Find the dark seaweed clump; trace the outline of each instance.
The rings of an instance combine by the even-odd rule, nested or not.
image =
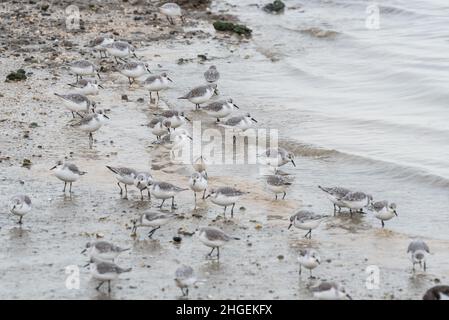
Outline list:
[[[285,6],[285,5],[282,1],[278,0],[276,0],[272,3],[270,3],[264,6],[263,9],[267,12],[274,13],[278,13],[284,10]]]
[[[220,21],[215,21],[213,24],[214,28],[218,31],[231,32],[238,34],[238,35],[251,36],[252,30],[246,26],[244,25],[237,24],[230,22],[222,20],[218,20]]]
[[[13,82],[22,81],[27,79],[25,72],[25,70],[21,69],[20,69],[15,72],[11,72],[11,73],[7,75],[6,80],[8,82]]]

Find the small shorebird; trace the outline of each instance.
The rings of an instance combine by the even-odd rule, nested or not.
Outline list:
[[[123,190],[120,184],[121,182],[124,186],[125,190],[125,194],[124,199],[127,199],[127,185],[133,185],[136,177],[138,173],[136,170],[130,168],[124,167],[118,167],[106,166],[108,169],[114,173],[117,180],[118,180],[117,185],[119,186],[120,190],[120,195],[123,195]]]
[[[233,103],[232,99],[227,99],[229,100],[222,100],[214,102],[211,103],[202,108],[205,111],[212,117],[217,119],[216,123],[221,121],[219,120],[228,116],[233,112],[234,108],[240,109],[237,105]]]
[[[180,6],[178,4],[174,3],[165,3],[165,4],[159,7],[159,12],[160,10],[161,14],[165,15],[170,24],[174,25],[174,17],[180,17],[181,21],[184,22],[184,18],[182,14],[182,10]]]
[[[157,140],[159,141],[161,137],[169,132],[170,132],[171,124],[169,120],[162,117],[156,117],[150,121],[149,126],[151,128],[151,132],[155,135]]]
[[[194,273],[194,271],[192,267],[183,265],[176,270],[175,275],[175,279],[176,286],[180,288],[183,297],[187,297],[189,293],[189,287],[193,286],[197,281],[198,281]]]
[[[204,162],[204,158],[202,155],[196,159],[193,164],[193,169],[197,172],[204,172],[206,179],[207,177],[207,170],[206,172],[207,166],[205,160]]]
[[[106,120],[104,119],[109,119],[109,117],[104,114],[102,110],[95,111],[97,112],[86,116],[80,120],[76,123],[70,126],[75,127],[83,131],[88,133],[89,139],[89,148],[91,149],[93,145],[93,132],[99,130]]]
[[[227,243],[231,240],[240,240],[239,238],[231,236],[227,234],[219,228],[213,227],[200,227],[195,233],[197,234],[200,241],[207,246],[212,248],[211,252],[207,256],[212,258],[212,254],[215,249],[218,251],[216,257],[218,261],[220,256],[219,252],[219,248]]]
[[[62,99],[63,102],[67,109],[71,111],[73,118],[75,118],[75,113],[76,113],[82,118],[84,117],[78,112],[82,112],[88,114],[91,108],[93,112],[95,107],[95,102],[94,102],[90,100],[85,96],[81,94],[76,93],[74,94],[68,94],[62,95],[64,94],[53,93],[57,96]]]
[[[229,118],[228,120],[223,123],[218,124],[224,128],[231,129],[233,133],[233,141],[235,144],[236,138],[236,133],[238,134],[247,130],[252,127],[253,123],[258,123],[256,122],[258,121],[251,117],[252,116],[248,113],[244,116],[238,116]]]
[[[157,199],[161,199],[163,200],[160,206],[158,207],[162,209],[165,200],[170,198],[172,199],[172,203],[171,208],[175,210],[175,206],[174,199],[175,195],[182,191],[189,190],[187,189],[178,187],[170,183],[164,182],[160,182],[151,180],[149,183],[150,189],[150,193]]]
[[[140,191],[141,196],[141,200],[143,200],[143,190],[147,190],[148,197],[151,201],[151,197],[150,190],[148,189],[148,185],[149,181],[153,179],[150,173],[146,172],[138,172],[134,180],[134,184]]]
[[[286,195],[286,190],[291,186],[291,182],[286,178],[280,175],[271,175],[267,177],[267,188],[272,192],[275,194],[275,200],[279,199],[278,198],[278,194],[283,193],[283,195],[282,199],[284,200]]]
[[[146,213],[143,213],[138,220],[133,220],[133,225],[132,234],[135,235],[138,227],[149,227],[153,228],[148,235],[149,238],[152,238],[153,234],[164,225],[168,223],[168,222],[176,217],[177,215],[158,212],[150,212]]]
[[[71,196],[72,190],[72,183],[78,180],[80,176],[81,176],[87,173],[88,172],[80,171],[78,168],[75,164],[64,162],[60,160],[60,161],[57,162],[55,166],[49,170],[53,170],[56,177],[64,182],[64,187],[63,191],[65,194],[67,184],[69,184],[69,193]]]
[[[423,297],[423,300],[449,300],[449,286],[447,285],[437,285],[427,290]]]
[[[92,278],[101,282],[96,288],[96,290],[100,290],[101,286],[106,282],[108,282],[108,293],[111,293],[111,281],[117,279],[123,273],[129,272],[133,269],[129,268],[122,268],[112,262],[97,260],[99,259],[92,258],[89,265]]]
[[[315,278],[312,275],[312,270],[316,268],[321,262],[321,260],[318,254],[315,250],[311,249],[307,249],[303,250],[300,250],[298,258],[299,266],[299,275],[301,275],[302,271],[302,267],[304,267],[310,271],[310,275],[309,278],[311,279]]]
[[[79,60],[71,63],[70,66],[71,71],[76,74],[76,81],[77,83],[80,77],[82,79],[83,76],[90,75],[97,75],[100,80],[101,78],[98,69],[99,68],[92,63],[86,60]]]
[[[94,79],[80,79],[77,83],[73,84],[67,84],[70,86],[74,88],[75,93],[81,94],[84,95],[98,95],[99,93],[99,88],[104,89],[103,85],[98,84],[96,80]]]
[[[343,202],[338,199],[340,199],[344,198],[349,192],[350,194],[350,190],[342,187],[324,187],[318,186],[321,190],[325,192],[330,201],[333,203],[334,209],[334,216],[336,213],[338,207],[338,212],[341,212],[341,209],[347,206]]]
[[[205,199],[205,195],[206,191],[208,185],[207,176],[203,170],[200,174],[200,172],[196,172],[192,174],[189,180],[189,185],[190,189],[194,192],[195,206],[196,209],[197,200],[197,196],[196,193],[199,192],[203,192],[203,196],[202,199]]]
[[[374,212],[375,217],[381,220],[382,228],[384,228],[384,221],[387,221],[391,219],[395,216],[398,216],[396,209],[396,204],[394,203],[389,204],[388,201],[380,201],[372,204],[367,208],[371,210]]]
[[[272,167],[277,168],[282,166],[290,162],[292,163],[295,168],[297,166],[296,165],[294,161],[294,154],[284,149],[279,147],[280,148],[273,148],[267,149],[264,153],[259,155],[259,163]]]
[[[119,72],[127,77],[128,77],[129,83],[130,85],[134,83],[135,79],[140,77],[146,74],[147,73],[152,73],[150,72],[148,63],[140,62],[136,62],[132,61],[134,62],[128,62],[124,64],[119,66]]]
[[[96,241],[92,242],[88,242],[85,247],[80,254],[87,252],[89,259],[93,259],[92,258],[103,261],[108,261],[113,262],[115,258],[116,258],[123,252],[130,250],[130,248],[122,248],[106,241]]]
[[[135,53],[135,49],[133,46],[126,42],[122,41],[116,41],[114,42],[104,46],[105,47],[108,53],[115,58],[116,63],[118,63],[118,59],[123,60],[121,61],[127,62],[123,59],[131,55],[137,59],[139,59],[138,58]]]
[[[415,271],[415,264],[419,264],[423,269],[425,272],[426,270],[426,254],[430,253],[430,251],[428,246],[423,240],[417,239],[419,240],[414,240],[410,243],[406,252],[411,254],[411,259],[413,266],[413,271]]]
[[[312,235],[312,230],[318,227],[324,219],[325,219],[329,216],[318,215],[310,211],[305,210],[301,210],[296,213],[290,217],[290,223],[288,229],[294,226],[299,229],[308,230],[308,232],[304,237],[311,239]]]
[[[147,77],[141,84],[144,88],[148,89],[150,93],[150,104],[152,100],[152,92],[156,92],[157,96],[157,101],[156,106],[158,105],[159,101],[159,91],[162,91],[168,89],[170,85],[170,82],[174,82],[168,77],[167,73],[163,73],[159,75],[155,75]]]
[[[107,56],[106,51],[106,46],[113,43],[114,41],[114,39],[112,37],[108,36],[99,36],[95,38],[90,44],[92,47],[100,52],[100,58],[103,58],[103,54],[105,59]]]
[[[210,83],[218,82],[220,75],[215,65],[213,65],[209,67],[209,68],[204,74],[205,80]]]
[[[167,119],[170,123],[170,128],[175,129],[185,124],[187,120],[190,123],[190,119],[185,116],[184,112],[179,112],[175,110],[167,110],[163,112],[159,115]]]
[[[312,288],[311,289],[315,298],[317,298],[321,300],[345,300],[347,299],[352,300],[351,296],[347,293],[346,292],[344,288],[338,284],[333,282],[322,282],[319,286]]]
[[[227,206],[232,205],[231,212],[231,218],[233,217],[233,213],[234,207],[236,203],[245,192],[239,190],[231,187],[221,187],[216,189],[212,189],[206,199],[210,197],[212,202],[217,205],[224,206],[224,217],[226,217],[226,212]]]
[[[337,200],[343,203],[345,207],[348,207],[350,211],[351,217],[352,217],[353,212],[362,212],[363,214],[363,208],[367,207],[368,206],[372,203],[373,197],[370,195],[363,192],[362,192],[356,191],[358,192],[350,192],[345,195],[345,196],[341,198],[337,198]]]
[[[10,212],[14,215],[20,216],[19,217],[19,219],[18,224],[22,225],[22,222],[23,216],[30,212],[32,207],[31,200],[29,196],[25,195],[17,195],[10,199],[9,206]]]
[[[206,102],[211,99],[214,94],[218,95],[217,86],[216,84],[207,84],[209,85],[204,85],[197,87],[193,89],[183,96],[178,98],[179,99],[186,99],[195,104],[195,110],[198,110],[200,108],[200,104]]]

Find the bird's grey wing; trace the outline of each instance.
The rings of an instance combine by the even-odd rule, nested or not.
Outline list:
[[[69,163],[68,165],[67,163],[67,168],[72,172],[76,174],[79,174],[80,172],[78,168],[75,164]]]
[[[217,190],[217,193],[220,193],[229,196],[239,196],[244,194],[244,192],[240,191],[240,190],[229,187],[222,187]]]
[[[212,228],[210,228],[206,230],[208,239],[212,241],[217,240],[227,241],[231,239],[230,238],[227,234],[222,231],[218,229]]]
[[[25,195],[24,195],[23,199],[24,197],[24,202],[28,205],[32,204],[31,203],[31,198],[30,200],[29,196]]]
[[[232,117],[228,119],[225,123],[225,125],[234,126],[241,122],[242,121],[242,117]]]
[[[191,277],[193,274],[193,269],[189,266],[184,266],[177,269],[175,275],[177,279],[183,279]]]
[[[211,103],[201,109],[203,109],[205,110],[217,112],[221,110],[223,105],[223,101],[219,101]]]
[[[99,241],[95,243],[95,247],[100,253],[104,253],[107,252],[112,251],[112,250],[114,246],[111,244],[105,241]]]
[[[386,201],[378,201],[380,202],[375,202],[372,206],[374,210],[379,211],[383,209],[383,208],[388,206],[388,202]]]

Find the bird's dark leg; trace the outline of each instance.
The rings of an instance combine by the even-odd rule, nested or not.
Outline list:
[[[310,274],[309,279],[313,279],[316,277],[313,277],[312,273],[312,269],[310,269]]]
[[[92,148],[93,144],[93,135],[90,131],[89,136],[89,147]]]
[[[155,228],[150,231],[148,235],[149,238],[152,238],[153,235],[156,231],[157,230],[162,226],[159,226]]]
[[[299,268],[299,275],[301,275],[302,271],[302,267],[300,263]]]
[[[120,182],[117,182],[118,187],[119,185],[120,191],[120,195],[124,194],[123,193],[123,190],[120,184]]]
[[[334,212],[334,217],[336,214],[336,210],[337,212],[336,205],[337,204],[333,204]]]
[[[171,22],[169,16],[166,16],[167,19],[170,24],[171,24]]]
[[[231,210],[231,218],[233,218],[233,212],[235,205],[235,203],[233,203]]]
[[[127,186],[128,185],[124,184],[125,188],[125,194],[124,199],[128,199],[127,194]]]
[[[19,226],[20,225],[22,224],[22,220],[23,216],[20,216],[20,218],[18,222]]]
[[[304,237],[306,238],[310,235],[308,234],[311,234],[311,228],[306,234]]]
[[[205,199],[206,189],[205,189],[203,193],[202,199]]]
[[[194,199],[195,207],[196,209],[197,197],[196,192],[194,192]]]
[[[69,192],[71,195],[72,191],[72,182],[70,182]]]
[[[219,260],[220,256],[219,247],[217,247],[217,260]]]
[[[382,228],[384,228],[384,224],[385,225],[383,220],[381,220]]]
[[[132,83],[130,76],[129,78],[128,76],[129,84],[132,85],[133,81]]]
[[[63,191],[65,194],[67,182],[64,182],[64,186]]]
[[[165,200],[164,198],[159,208],[162,209],[163,205],[165,201]]]
[[[186,298],[189,294],[189,290],[190,289],[186,288],[186,296],[185,294]]]
[[[143,201],[143,190],[142,189],[140,190],[141,196],[141,201]]]
[[[284,200],[286,195],[286,192],[284,190],[284,194],[282,199]]]
[[[426,271],[426,262],[424,262],[423,265],[423,270]]]
[[[220,122],[220,120],[221,119],[217,118],[217,122]]]
[[[148,197],[151,202],[151,196],[150,191],[151,190],[147,189]]]
[[[117,64],[118,64],[118,62],[117,57],[114,57]]]
[[[73,111],[70,113],[72,113],[72,117],[75,118],[75,115]]]
[[[104,281],[100,282],[100,283],[96,288],[96,290],[99,290],[104,283],[106,281]]]
[[[79,76],[77,73],[76,75],[76,82],[77,84],[79,80]]]
[[[236,137],[234,134],[233,139],[233,144],[237,143],[236,142]]]
[[[339,206],[338,207],[338,213],[340,213],[342,208]]]
[[[174,196],[172,198],[172,203],[171,208],[174,209],[175,209]]]
[[[111,291],[111,280],[108,280],[108,292],[110,295]]]
[[[224,217],[226,217],[226,212],[227,206],[224,206]]]
[[[279,199],[278,198],[277,194],[275,194],[275,200]]]
[[[215,249],[215,248],[214,246],[208,255],[210,257]]]
[[[185,23],[185,19],[183,15],[180,16],[182,23]]]

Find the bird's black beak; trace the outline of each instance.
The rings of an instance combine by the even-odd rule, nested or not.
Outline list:
[[[193,180],[193,185],[197,184],[196,183],[196,180]]]
[[[289,230],[291,228],[293,224],[291,222],[288,228]]]
[[[55,164],[55,166],[49,169],[50,170],[52,170],[56,168],[57,166]]]
[[[346,296],[349,300],[353,300],[351,296],[348,294],[346,294]]]
[[[293,159],[291,159],[291,161],[294,166],[295,168],[296,166],[296,165]]]
[[[150,69],[146,67],[146,69],[149,73],[153,73],[149,70]]]
[[[189,122],[190,122],[192,121],[188,118],[184,116],[185,119]]]
[[[85,265],[82,267],[84,268],[88,267],[90,264],[90,262]]]
[[[397,212],[398,211],[394,210],[394,214],[397,216],[398,216]]]
[[[133,55],[133,58],[134,56],[137,60],[138,58],[137,56],[134,51],[132,55]]]
[[[253,118],[250,119],[256,123],[259,122]]]
[[[87,249],[86,248],[82,250],[81,253],[82,254],[84,254],[85,253]]]
[[[110,119],[107,115],[103,114],[104,117],[108,119]]]
[[[208,194],[205,199],[208,199],[211,195],[212,194]]]
[[[101,78],[101,77],[98,71],[97,74],[97,75],[100,80]]]
[[[238,109],[241,109],[235,104],[233,104],[234,107]]]
[[[104,89],[104,87],[103,86],[99,84],[98,87],[102,89]]]
[[[219,93],[218,89],[215,89],[214,92],[215,95],[219,95]]]
[[[191,136],[187,136],[189,139],[193,141],[193,138]]]
[[[169,78],[167,76],[167,80],[169,80],[170,82],[174,82]]]

